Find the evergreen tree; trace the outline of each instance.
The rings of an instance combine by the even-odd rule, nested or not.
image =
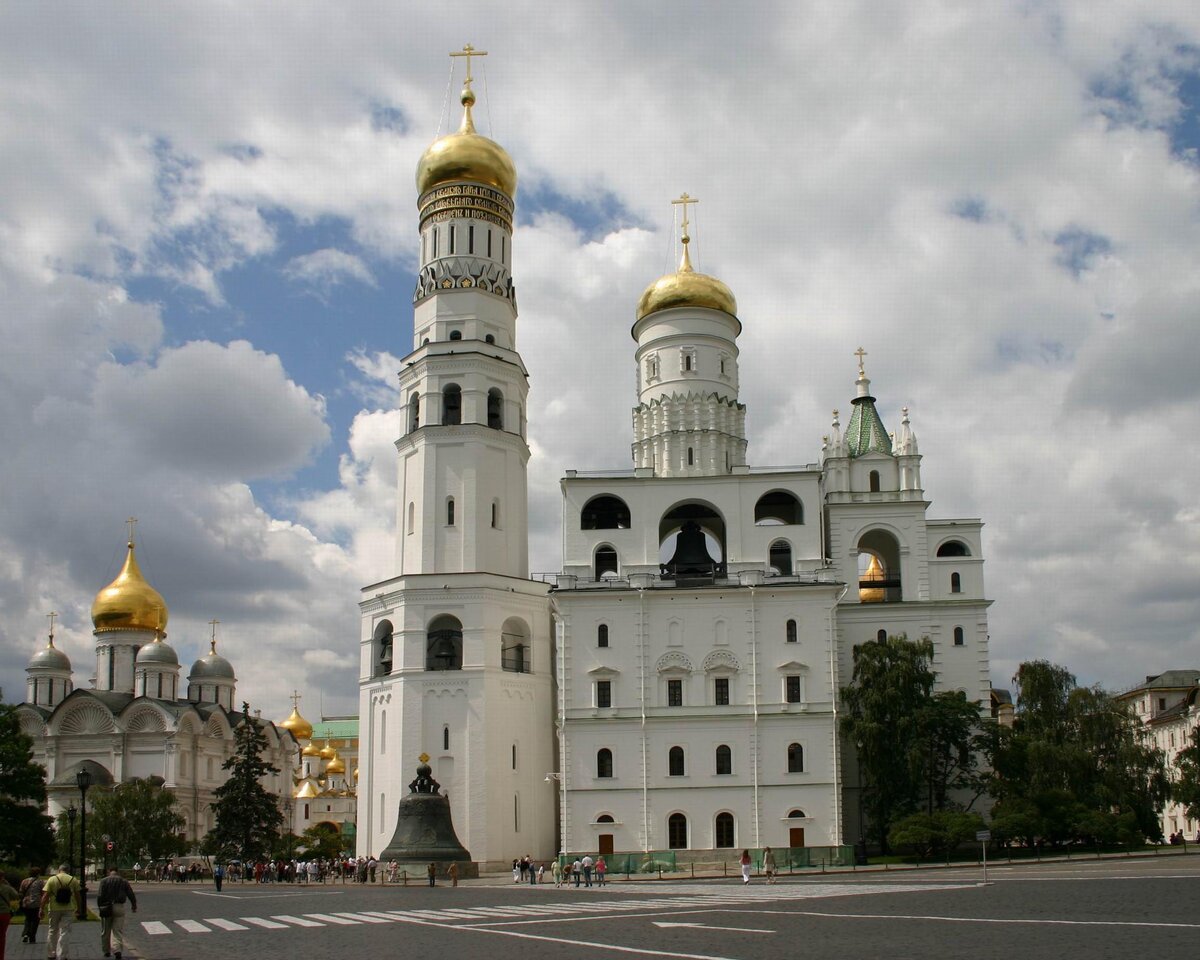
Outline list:
[[[263,777],[280,771],[261,757],[267,745],[266,737],[249,713],[249,704],[244,702],[242,716],[235,733],[235,752],[221,767],[230,773],[228,780],[216,790],[213,805],[215,825],[205,841],[205,848],[225,860],[237,857],[250,861],[265,857],[271,849],[283,820],[276,796],[267,792],[261,782]]]
[[[55,846],[50,817],[45,815],[46,797],[45,769],[33,761],[32,740],[21,731],[16,707],[0,703],[0,862],[19,864],[44,864],[51,858]]]
[[[98,847],[91,855],[101,862],[105,859],[102,837],[106,834],[114,844],[114,854],[109,858],[126,865],[140,861],[165,859],[183,851],[184,843],[180,833],[186,822],[178,812],[174,793],[163,785],[160,777],[127,780],[109,791],[96,794],[89,813],[89,840],[95,839]]]

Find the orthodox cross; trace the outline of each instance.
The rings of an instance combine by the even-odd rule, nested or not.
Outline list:
[[[292,694],[290,699],[292,700],[294,709],[298,711],[298,703],[301,698],[301,695],[295,689]]]
[[[216,625],[220,623],[218,619],[214,618],[208,622],[211,627],[211,637],[210,642],[211,650],[215,653],[215,647]]]
[[[471,57],[482,57],[487,55],[487,51],[478,51],[470,44],[465,44],[461,52],[450,52],[448,56],[455,57],[466,57],[466,71],[465,84],[469,86],[473,80],[471,72]]]
[[[126,522],[128,525],[129,529],[128,540],[131,545],[134,541],[134,528],[138,518],[133,517],[129,517]]]
[[[860,377],[865,376],[864,364],[863,359],[868,353],[861,346],[853,353],[858,359],[859,375]]]
[[[59,615],[53,611],[46,615],[50,621],[49,638],[51,645],[53,644],[54,632],[54,621]]]
[[[686,244],[690,239],[688,232],[689,221],[688,216],[688,206],[692,204],[697,204],[700,200],[690,197],[688,193],[684,192],[679,198],[671,201],[673,205],[682,205],[683,210],[682,225],[681,223],[683,233],[682,238],[682,242]]]

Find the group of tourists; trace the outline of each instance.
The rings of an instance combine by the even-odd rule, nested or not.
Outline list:
[[[573,880],[575,888],[593,886],[593,877],[596,886],[606,886],[607,864],[602,854],[594,858],[588,855],[577,857],[572,861],[563,862],[557,858],[552,865],[552,874],[556,887],[570,886]]]
[[[51,960],[66,960],[69,956],[69,938],[74,919],[87,916],[80,880],[74,876],[69,865],[63,864],[48,877],[44,877],[41,868],[33,867],[15,890],[0,873],[0,960],[4,960],[6,934],[12,918],[12,905],[16,904],[24,915],[21,944],[36,944],[39,927],[44,920],[47,927],[47,957]],[[97,892],[97,909],[101,922],[101,946],[104,957],[121,960],[125,946],[124,929],[127,905],[132,912],[137,912],[137,898],[131,886],[114,867],[100,882]]]

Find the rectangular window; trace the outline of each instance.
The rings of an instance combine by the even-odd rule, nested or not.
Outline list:
[[[714,680],[714,701],[716,705],[729,705],[729,679],[721,677]]]
[[[601,680],[596,682],[596,706],[599,708],[611,708],[611,681],[605,680]]]
[[[469,225],[468,230],[468,241],[469,243],[468,250],[469,255],[474,253],[474,225]]]
[[[514,771],[517,769],[517,746],[515,743],[512,745],[511,756],[511,764]]]
[[[668,679],[667,684],[668,706],[677,707],[682,705],[682,679]]]
[[[439,235],[440,231],[435,227],[433,231],[433,254],[434,258],[438,257],[439,249]]]
[[[449,252],[452,256],[455,252],[456,240],[456,226],[451,225],[449,229]]]
[[[380,815],[379,828],[381,835],[385,829],[386,803],[386,793],[380,793]]]
[[[488,229],[487,234],[487,257],[490,258],[492,257],[492,233],[490,229]]]
[[[785,678],[785,700],[789,703],[798,703],[802,702],[802,677],[794,675],[790,675]]]

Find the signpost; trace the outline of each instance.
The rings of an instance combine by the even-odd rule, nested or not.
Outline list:
[[[981,841],[982,853],[983,877],[983,883],[987,885],[987,859],[986,855],[987,847],[987,843],[991,838],[991,830],[986,830],[976,831],[976,840]]]

